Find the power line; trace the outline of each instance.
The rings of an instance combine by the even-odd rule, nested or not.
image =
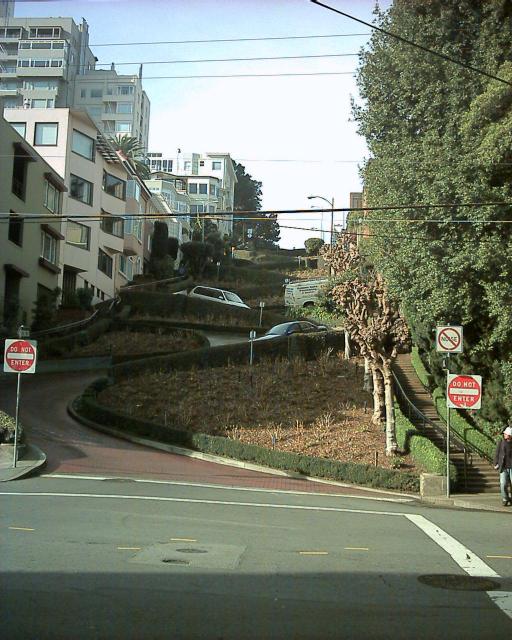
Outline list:
[[[260,77],[282,77],[305,76],[322,76],[345,75],[356,75],[356,70],[351,71],[335,72],[312,72],[268,73],[227,74],[199,75],[165,76],[144,76],[142,80],[179,79],[194,79],[237,78]],[[80,78],[80,84],[100,84],[104,79],[88,80]]]
[[[373,25],[347,13],[325,4],[317,0],[309,0],[314,4],[355,21],[368,27],[423,51],[477,73],[505,84],[512,86],[512,82],[506,80],[462,61],[419,44],[395,33],[390,32],[380,27]]]
[[[114,62],[115,66],[138,65],[173,64],[186,64],[207,63],[230,62],[272,61],[281,60],[318,59],[329,58],[352,57],[357,57],[359,53],[334,53],[332,54],[298,55],[282,56],[265,56],[251,57],[229,58],[195,59],[163,60],[123,62]],[[111,62],[97,62],[96,64],[99,66],[111,65]],[[83,68],[87,65],[74,64],[67,66]],[[103,70],[95,69],[99,71],[105,71]]]
[[[292,40],[315,39],[335,38],[350,37],[367,36],[371,33],[348,33],[344,34],[321,34],[298,36],[253,37],[251,38],[235,38],[213,39],[180,40],[170,41],[155,41],[133,42],[101,43],[89,44],[90,47],[128,46],[149,46],[173,44],[189,44],[241,42],[275,41]]]

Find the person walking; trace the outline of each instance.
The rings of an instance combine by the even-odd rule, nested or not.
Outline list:
[[[508,506],[512,505],[512,498],[510,494],[510,485],[512,482],[512,426],[507,426],[503,432],[503,439],[498,443],[494,458],[494,468],[500,472],[500,488],[503,506]]]

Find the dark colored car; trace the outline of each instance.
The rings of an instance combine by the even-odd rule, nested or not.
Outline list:
[[[324,325],[316,325],[308,321],[292,321],[285,323],[279,324],[273,327],[257,340],[265,340],[279,337],[288,336],[298,333],[304,333],[323,332],[328,330],[328,327]]]

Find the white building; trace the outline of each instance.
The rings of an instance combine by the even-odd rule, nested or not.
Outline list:
[[[155,172],[145,183],[150,192],[160,197],[165,204],[166,216],[160,220],[165,221],[168,227],[169,236],[177,238],[180,243],[187,242],[191,239],[191,224],[190,217],[191,201],[187,191],[187,182],[184,178],[176,176],[170,173],[162,172]]]
[[[126,211],[127,182],[130,176],[120,159],[85,111],[66,109],[5,109],[4,116],[15,128],[63,178],[68,191],[63,200],[62,214],[67,218],[63,225],[64,243],[62,256],[62,270],[59,283],[63,291],[63,300],[77,288],[84,287],[92,288],[94,293],[93,302],[114,297],[116,293],[116,276],[121,255],[124,249],[124,215]]]
[[[210,152],[202,154],[182,154],[180,149],[175,157],[164,157],[162,153],[152,152],[146,154],[151,171],[168,171],[176,176],[186,179],[188,194],[190,198],[190,212],[192,217],[206,215],[217,227],[221,235],[231,236],[233,231],[233,215],[227,212],[233,212],[235,185],[237,181],[231,157],[229,153]]]

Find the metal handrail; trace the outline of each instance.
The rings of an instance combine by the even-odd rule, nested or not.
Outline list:
[[[129,291],[136,289],[147,287],[154,287],[162,284],[179,283],[177,282],[188,280],[190,276],[179,276],[177,277],[167,278],[162,280],[158,280],[149,282],[126,286],[121,289],[121,293]]]
[[[38,338],[44,336],[65,333],[71,330],[85,327],[89,325],[103,313],[103,308],[97,308],[92,315],[84,319],[63,325],[61,325],[44,330],[37,331],[31,333],[31,337]],[[120,300],[120,297],[114,297],[111,301],[105,313],[109,313]]]
[[[423,422],[423,428],[427,424],[442,438],[445,452],[446,450],[446,431],[420,411],[407,396],[394,371],[392,373],[395,389],[399,393],[395,394],[404,401],[408,408],[408,417],[411,418],[411,411]],[[451,433],[450,444],[453,445],[457,445],[464,455],[464,483],[467,488],[467,466],[472,464],[472,460],[471,455],[467,450],[466,446],[461,442],[459,438]]]

